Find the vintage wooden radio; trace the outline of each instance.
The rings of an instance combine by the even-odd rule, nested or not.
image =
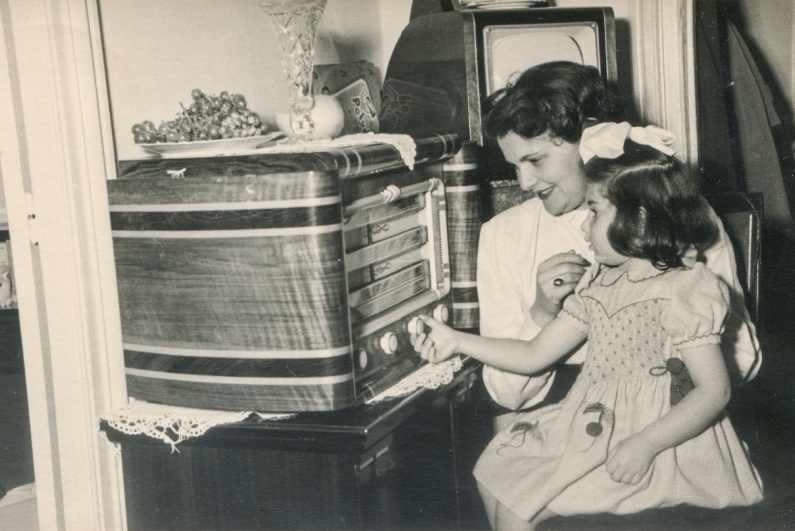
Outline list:
[[[395,148],[381,144],[316,153],[272,154],[225,157],[121,161],[119,179],[108,182],[110,211],[120,303],[128,392],[131,397],[178,406],[255,411],[320,411],[354,406],[398,381],[423,363],[410,346],[409,336],[419,325],[418,314],[426,313],[447,321],[451,314],[451,272],[443,164],[461,147],[454,135],[439,135],[417,140],[416,167],[409,171]]]

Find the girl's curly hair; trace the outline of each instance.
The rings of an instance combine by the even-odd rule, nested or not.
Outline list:
[[[719,230],[713,219],[709,205],[699,193],[695,180],[691,178],[684,163],[676,157],[668,156],[653,148],[627,140],[624,154],[614,159],[592,158],[585,166],[586,177],[590,183],[600,185],[602,194],[617,208],[615,218],[608,230],[608,239],[616,251],[626,256],[648,259],[659,269],[682,267],[682,256],[693,246],[700,252],[709,247],[717,238]]]

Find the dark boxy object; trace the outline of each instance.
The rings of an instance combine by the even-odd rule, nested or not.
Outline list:
[[[598,67],[607,79],[615,79],[616,73],[614,16],[611,8],[536,8],[532,9],[454,11],[418,16],[403,31],[392,54],[384,81],[380,122],[382,133],[406,133],[419,136],[441,132],[457,134],[463,141],[470,140],[482,145],[481,102],[490,93],[503,86],[511,75],[536,64],[557,60],[570,60]]]
[[[170,405],[218,409],[266,411],[315,411],[340,409],[356,405],[398,381],[423,363],[408,341],[417,314],[451,315],[451,270],[448,251],[443,163],[458,151],[461,143],[453,135],[417,140],[416,168],[409,170],[393,147],[384,144],[340,149],[328,152],[128,161],[120,162],[120,179],[108,181],[110,210],[129,396]],[[184,178],[170,179],[168,171],[182,171]]]

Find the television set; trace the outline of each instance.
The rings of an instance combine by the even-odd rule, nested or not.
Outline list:
[[[422,15],[411,20],[399,37],[388,64],[383,88],[380,127],[381,133],[403,133],[420,136],[436,133],[455,133],[464,141],[470,140],[483,145],[481,121],[483,100],[527,68],[541,63],[558,60],[568,60],[597,67],[608,81],[616,79],[615,21],[612,9],[604,7],[582,8],[533,7],[517,9],[465,9]]]

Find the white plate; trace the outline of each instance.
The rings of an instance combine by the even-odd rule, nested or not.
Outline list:
[[[272,145],[272,141],[285,136],[282,132],[277,132],[251,137],[234,138],[202,141],[150,143],[139,144],[142,148],[163,158],[182,158],[227,156],[253,154],[263,144]]]
[[[487,9],[503,9],[526,8],[537,6],[540,3],[534,0],[526,1],[517,0],[513,1],[485,0],[476,0],[464,5],[469,8],[489,10]]]
[[[486,5],[501,5],[499,4],[508,5],[518,4],[527,5],[538,5],[546,3],[546,0],[460,0],[461,5],[469,6],[478,5],[476,6]]]

